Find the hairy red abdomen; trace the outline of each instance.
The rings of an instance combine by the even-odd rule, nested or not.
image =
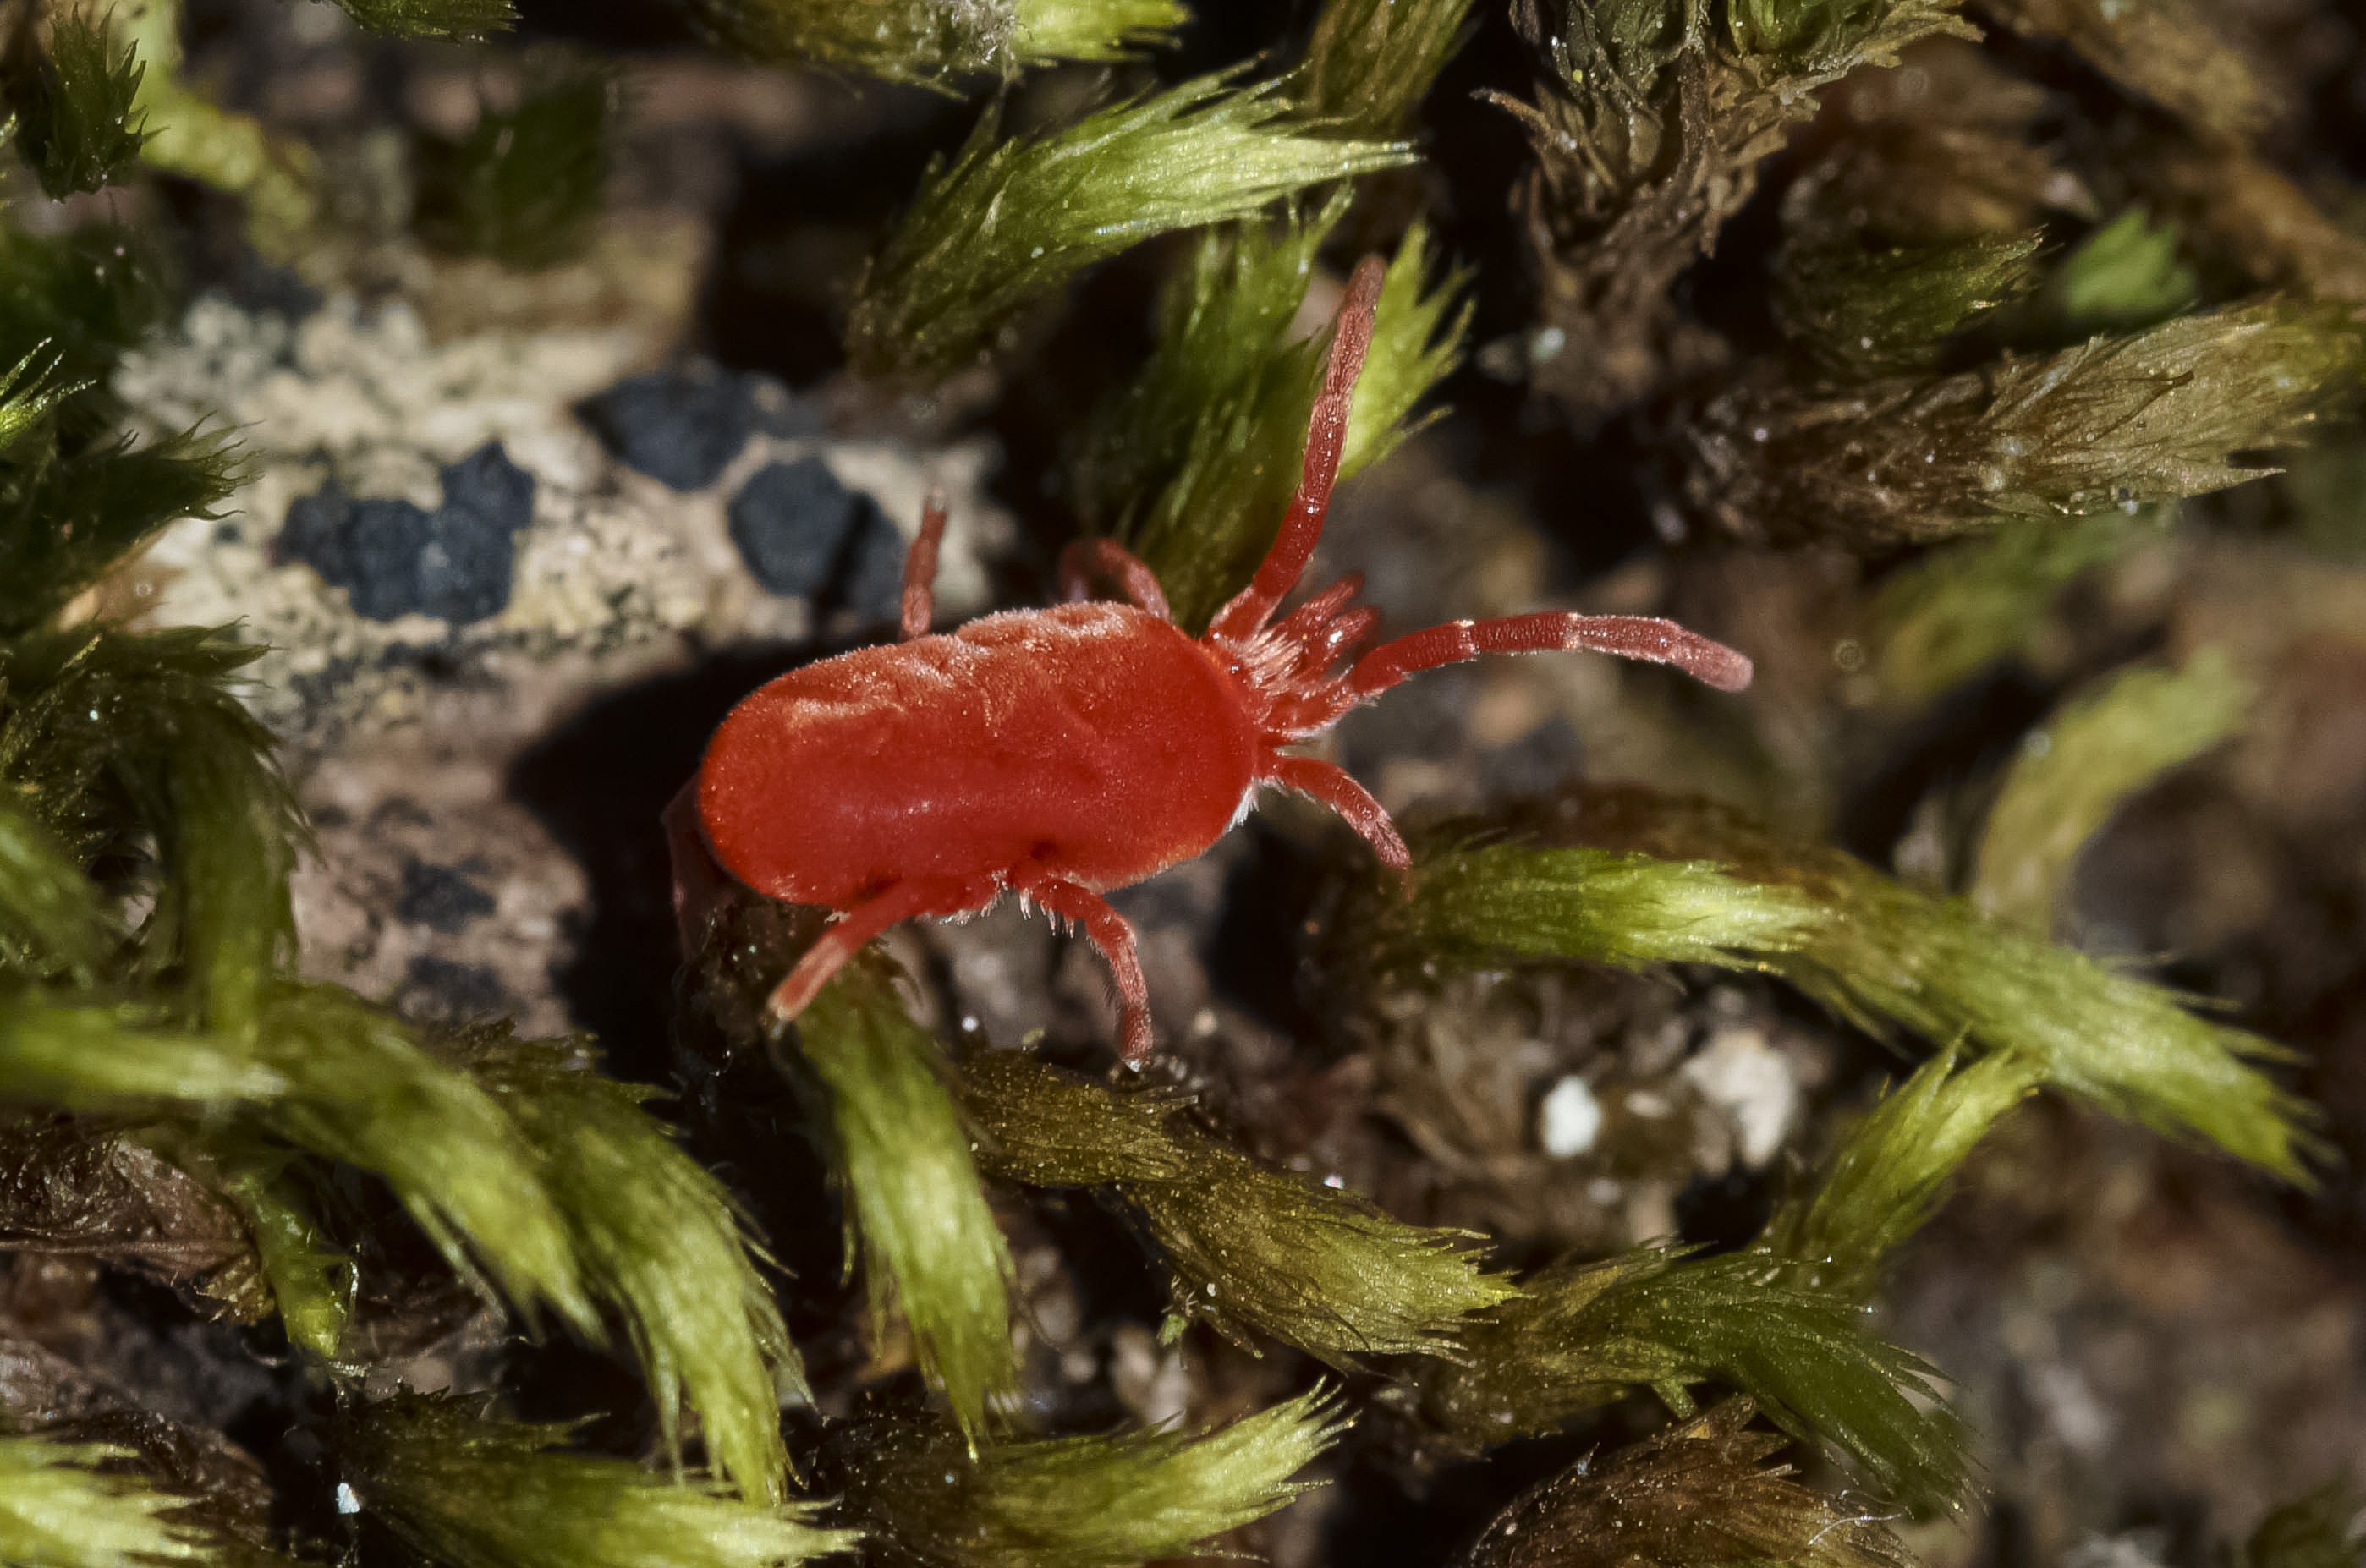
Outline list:
[[[1037,867],[1098,890],[1127,885],[1203,851],[1227,830],[1253,786],[1263,753],[1237,687],[1213,654],[1164,620],[1130,606],[1098,602],[987,616],[948,634],[858,650],[782,676],[739,703],[706,749],[698,782],[699,818],[717,859],[739,881],[774,899],[846,908],[890,885],[922,879],[1011,880]]]

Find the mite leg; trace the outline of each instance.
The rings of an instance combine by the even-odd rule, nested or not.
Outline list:
[[[913,640],[927,634],[933,615],[935,581],[940,547],[948,518],[943,492],[931,489],[925,503],[920,528],[907,554],[900,600],[900,626],[902,640]]]
[[[1320,537],[1341,457],[1352,396],[1372,336],[1374,315],[1387,267],[1379,256],[1369,256],[1357,266],[1338,315],[1324,386],[1312,409],[1301,481],[1273,543],[1249,585],[1221,610],[1210,628],[1211,635],[1238,639],[1256,633],[1301,577]]]
[[[1663,619],[1632,616],[1543,612],[1476,622],[1458,621],[1393,639],[1365,653],[1347,674],[1348,689],[1359,698],[1372,696],[1423,670],[1494,654],[1565,650],[1588,650],[1673,666],[1718,689],[1739,690],[1750,684],[1752,662],[1740,652]]]
[[[1380,860],[1393,869],[1406,870],[1411,864],[1408,847],[1382,806],[1348,774],[1332,763],[1307,757],[1281,757],[1268,776],[1275,784],[1305,796],[1334,811],[1369,844]]]
[[[1137,1070],[1148,1060],[1153,1049],[1151,1020],[1147,1002],[1147,986],[1138,958],[1135,935],[1130,924],[1098,895],[1074,882],[1049,878],[1026,884],[1024,890],[1049,912],[1077,923],[1100,952],[1110,969],[1120,1004],[1120,1049],[1123,1061]]]
[[[683,961],[694,959],[704,943],[708,923],[730,884],[707,846],[698,817],[695,774],[671,800],[661,817],[666,834],[671,873],[673,903]]]
[[[1162,587],[1151,567],[1112,538],[1100,537],[1072,541],[1063,551],[1057,566],[1063,599],[1073,601],[1090,598],[1090,584],[1097,576],[1114,580],[1132,604],[1170,622],[1173,617]]]
[[[863,946],[900,922],[921,914],[948,914],[986,906],[998,891],[989,879],[975,882],[916,880],[894,884],[872,899],[841,914],[806,952],[772,994],[766,1010],[772,1022],[783,1025],[794,1018]]]

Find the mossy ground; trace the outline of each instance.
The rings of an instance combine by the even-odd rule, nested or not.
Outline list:
[[[1783,979],[1802,917],[1784,864],[1741,865],[1759,946],[1699,933],[1632,955],[1586,931],[1475,939],[1443,973],[1343,950],[1368,857],[1302,805],[1277,800],[1205,858],[1115,900],[1141,927],[1164,1054],[1136,1165],[1064,1175],[1018,1135],[975,1158],[1006,1255],[899,1231],[862,1208],[893,1180],[932,1220],[979,1215],[971,1173],[918,1028],[884,1070],[859,1017],[768,1051],[733,999],[810,930],[754,914],[679,991],[659,815],[706,731],[765,675],[863,634],[851,613],[756,595],[727,550],[721,494],[657,487],[577,427],[568,387],[518,387],[537,353],[617,370],[680,348],[784,387],[818,430],[762,436],[763,453],[879,455],[865,483],[901,514],[932,463],[960,472],[977,510],[975,582],[1025,605],[1074,528],[1079,435],[1155,360],[1160,287],[1191,263],[1190,238],[1154,240],[986,326],[997,354],[925,388],[847,369],[843,312],[931,157],[964,142],[976,107],[941,92],[738,65],[706,50],[681,13],[631,0],[524,5],[522,41],[615,68],[607,204],[570,258],[542,231],[461,241],[469,201],[445,199],[415,230],[390,146],[409,137],[458,156],[479,113],[513,113],[548,57],[365,39],[327,7],[190,0],[191,55],[176,68],[267,131],[314,149],[332,195],[320,236],[265,264],[254,212],[191,185],[117,193],[241,342],[401,302],[438,344],[448,399],[386,372],[384,349],[260,366],[237,413],[312,399],[326,435],[277,438],[255,413],[252,510],[135,561],[74,607],[227,621],[252,591],[299,644],[272,656],[293,696],[261,700],[321,846],[297,882],[303,967],[443,1024],[492,1012],[597,1034],[607,1071],[662,1090],[654,1104],[723,1184],[767,1256],[813,1404],[790,1401],[798,1494],[843,1497],[883,1563],[943,1544],[896,1538],[915,1477],[966,1462],[950,1407],[976,1434],[1007,1440],[1177,1423],[1209,1445],[1139,1439],[1066,1515],[1028,1489],[1071,1486],[1062,1446],[994,1448],[967,1479],[977,1546],[938,1561],[1131,1562],[1235,1523],[1224,1544],[1280,1567],[1526,1562],[1502,1527],[1531,1484],[1627,1449],[1598,1485],[1700,1485],[1737,1525],[1677,1561],[1751,1551],[1893,1562],[1850,1488],[1898,1481],[1928,1504],[1951,1493],[1947,1460],[1886,1467],[1809,1418],[1827,1441],[1783,1454],[1831,1504],[1767,1477],[1736,1406],[1671,1428],[1666,1405],[1739,1387],[1781,1414],[1784,1366],[1752,1363],[1752,1344],[1492,1361],[1506,1285],[1562,1258],[1747,1244],[1958,1014],[1839,996],[1892,1039],[1842,1022]],[[2021,846],[2056,898],[2022,924],[2202,998],[2204,1017],[2292,1048],[2265,1070],[2315,1105],[2325,1148],[2305,1188],[2045,1092],[2002,1118],[1924,1230],[1885,1262],[1851,1260],[1874,1330],[1937,1367],[1978,1465],[1961,1519],[1898,1523],[1935,1568],[2220,1561],[2270,1510],[2326,1478],[2366,1482],[2366,554],[2355,496],[2307,478],[2354,460],[2342,307],[2278,314],[2290,354],[2230,367],[2174,343],[2158,396],[2198,387],[2245,438],[2324,432],[2296,481],[2253,481],[2137,517],[2082,508],[2111,455],[2011,466],[2009,529],[2059,529],[2051,554],[1998,532],[1917,551],[1898,543],[1986,524],[1992,490],[1920,509],[1857,483],[1853,405],[1955,376],[2049,383],[2089,330],[2248,298],[2256,284],[2351,300],[2338,225],[2304,256],[2244,253],[2235,197],[2285,199],[2262,169],[2349,190],[2366,177],[2366,39],[2337,6],[2228,21],[2249,75],[2222,121],[2035,4],[1982,14],[2018,27],[1983,46],[1937,39],[1908,58],[1924,97],[1882,100],[1898,73],[1858,72],[1789,150],[1755,165],[1714,255],[1676,245],[1664,289],[1616,332],[1567,313],[1605,227],[1659,198],[1651,181],[1592,189],[1587,222],[1529,228],[1536,149],[1481,91],[1536,101],[1555,90],[1504,6],[1470,8],[1471,35],[1415,120],[1421,164],[1367,174],[1325,261],[1391,249],[1420,214],[1443,267],[1467,268],[1467,350],[1433,400],[1448,411],[1343,492],[1318,572],[1360,571],[1394,627],[1563,604],[1662,612],[1743,647],[1760,681],[1738,700],[1580,655],[1437,672],[1341,728],[1335,755],[1408,821],[1459,834],[1572,781],[1642,780],[1768,824],[1769,843],[1837,846],[1911,891],[1842,920],[1904,918],[1972,889],[1992,805],[2131,668],[2236,671],[2252,695],[2232,736],[2119,800],[2073,864],[2042,838]],[[546,1448],[648,1463],[686,1435],[634,1348],[655,1365],[628,1310],[596,1351],[558,1320],[524,1340],[445,1260],[497,1273],[476,1239],[431,1239],[375,1182],[311,1145],[263,1189],[199,1179],[237,1147],[122,1137],[118,1121],[9,1123],[0,1238],[0,1417],[143,1454],[223,1540],[376,1565],[521,1566],[553,1541],[434,1511],[490,1470],[520,1499],[600,1495]],[[564,510],[541,513],[529,549],[581,536],[611,586],[659,541],[670,608],[644,614],[626,592],[468,632],[286,609],[306,569],[271,555],[283,509],[328,462],[385,475],[389,494],[500,431],[435,427],[438,407],[504,421]],[[1097,959],[1013,911],[896,935],[898,996],[960,1052],[1023,1046],[1097,1078],[1110,1040]],[[1406,1226],[1370,1318],[1290,1295],[1192,1302],[1228,1265],[1207,1193],[1257,1209],[1256,1247],[1322,1222],[1326,1190],[1344,1187]],[[1308,17],[1216,2],[1115,85],[1144,94],[1267,50],[1286,65]],[[1809,310],[1854,200],[1894,286],[1971,229],[1994,240],[1945,267],[1947,298]],[[1466,1338],[1476,1388],[1492,1375],[1535,1395],[1540,1435],[1479,1456],[1466,1423],[1437,1417],[1455,1375],[1401,1352]],[[1048,134],[1094,106],[1111,79],[1080,67],[1015,79],[1008,129]],[[274,1198],[328,1214],[360,1271],[250,1247]],[[638,1562],[706,1495],[624,1485],[615,1550]],[[2125,500],[2234,477],[2224,451],[2147,443]],[[1225,1505],[1096,1530],[1165,1480],[1227,1466]],[[152,346],[149,419],[203,402],[202,344]],[[918,1109],[894,1127],[835,1120],[857,1063]],[[891,1311],[878,1270],[957,1275],[935,1317]],[[1007,1366],[957,1293],[1008,1271]],[[1583,1486],[1527,1495],[1580,1560],[1590,1542]],[[1824,1369],[1862,1365],[1842,1306],[1800,1317]],[[414,897],[414,866],[490,890],[476,917]],[[290,1327],[217,1319],[277,1268]],[[288,1335],[326,1336],[354,1369],[342,1384],[305,1371]],[[395,1387],[490,1398],[513,1428],[463,1406],[370,1405]],[[1996,177],[1942,180],[1898,116]],[[1796,418],[1805,457],[1760,456],[1753,421]],[[1788,59],[1811,41],[1776,6],[1743,7]],[[897,1137],[932,1125],[935,1163],[882,1170]],[[613,1233],[583,1249],[623,1277],[648,1249]],[[1718,1289],[1761,1282],[1746,1253],[1715,1253]],[[2315,1144],[2226,1138],[2270,1167]],[[67,222],[20,180],[11,217]],[[751,1319],[784,1390],[797,1383],[757,1309]],[[429,4],[354,6],[406,28]]]

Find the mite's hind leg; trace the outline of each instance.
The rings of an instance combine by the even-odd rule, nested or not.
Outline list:
[[[1120,1051],[1127,1065],[1138,1069],[1148,1060],[1153,1045],[1146,981],[1140,966],[1134,932],[1127,922],[1098,895],[1076,883],[1049,878],[1042,880],[1013,884],[1050,913],[1077,923],[1109,964],[1120,1006]]]
[[[682,954],[685,964],[696,958],[713,914],[732,884],[708,847],[698,816],[697,780],[695,774],[672,799],[661,817],[667,839],[672,885],[672,898]]]
[[[1407,846],[1382,806],[1349,775],[1333,764],[1312,757],[1280,757],[1268,776],[1273,783],[1311,799],[1339,814],[1371,847],[1383,863],[1397,870],[1408,869],[1412,861]]]
[[[947,521],[946,502],[941,490],[931,490],[926,499],[920,527],[907,554],[900,600],[900,630],[903,640],[911,641],[926,634],[933,617],[935,580],[940,549]]]
[[[1153,569],[1114,539],[1100,537],[1075,540],[1063,549],[1058,565],[1060,591],[1065,599],[1073,601],[1089,598],[1091,585],[1096,577],[1117,582],[1127,600],[1169,622],[1173,620],[1167,599]]]
[[[904,920],[925,914],[954,914],[986,907],[999,891],[990,878],[970,881],[922,879],[896,883],[844,913],[823,932],[773,991],[767,1004],[767,1014],[774,1024],[785,1024],[801,1013],[838,972],[868,943]]]

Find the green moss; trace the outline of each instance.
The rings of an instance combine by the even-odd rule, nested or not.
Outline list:
[[[363,1521],[381,1526],[439,1568],[784,1568],[850,1549],[856,1537],[815,1524],[816,1505],[742,1501],[711,1483],[654,1473],[626,1461],[559,1451],[568,1428],[481,1418],[453,1401],[404,1394],[355,1411],[340,1433],[346,1478],[359,1500]]]
[[[1132,1430],[1110,1435],[993,1443],[966,1455],[956,1433],[907,1422],[878,1422],[856,1428],[842,1439],[848,1506],[867,1535],[867,1551],[880,1562],[925,1568],[1121,1568],[1205,1553],[1215,1538],[1267,1516],[1308,1488],[1293,1479],[1331,1445],[1344,1426],[1335,1406],[1319,1390],[1211,1430]]]
[[[1967,1063],[1950,1050],[1932,1058],[1857,1121],[1813,1179],[1786,1199],[1768,1223],[1761,1244],[1786,1262],[1779,1278],[1806,1287],[1860,1301],[1873,1295],[1885,1260],[1936,1213],[1959,1166],[1989,1131],[2037,1088],[2044,1075],[2034,1064],[2005,1053]]]
[[[950,90],[979,78],[1062,61],[1115,61],[1169,41],[1189,15],[1180,0],[980,0],[975,4],[947,5],[926,0],[693,0],[692,10],[715,41],[747,58],[779,66],[817,65]]]
[[[0,1562],[27,1568],[146,1568],[158,1563],[225,1562],[231,1555],[211,1535],[182,1517],[189,1500],[157,1489],[120,1463],[131,1457],[127,1450],[104,1445],[62,1443],[34,1437],[0,1437]]]
[[[2366,1503],[2352,1485],[2335,1481],[2271,1511],[2248,1539],[2239,1556],[2244,1568],[2356,1568],[2366,1560],[2366,1535],[2361,1535],[2358,1520]]]
[[[1915,1560],[1880,1520],[1842,1499],[1829,1498],[1792,1480],[1789,1468],[1764,1463],[1784,1440],[1748,1428],[1754,1409],[1748,1399],[1733,1399],[1654,1438],[1598,1461],[1590,1459],[1524,1494],[1494,1519],[1461,1561],[1461,1568],[1617,1568],[1642,1562],[1667,1568],[1725,1568],[1742,1563],[1786,1563],[1800,1568],[1913,1568]]]
[[[1953,339],[2037,287],[2042,234],[2034,232],[1872,251],[1853,242],[1786,249],[1780,259],[1774,300],[1782,330],[1801,344],[1820,370],[1838,377],[1862,377],[1935,367]]]
[[[1198,1318],[1241,1340],[1258,1333],[1300,1348],[1335,1366],[1352,1367],[1373,1354],[1451,1354],[1470,1316],[1517,1294],[1507,1279],[1484,1271],[1470,1232],[1407,1226],[1354,1195],[1262,1165],[1188,1122],[1183,1103],[1157,1093],[1123,1093],[1009,1051],[975,1057],[963,1073],[963,1103],[987,1140],[990,1167],[1007,1177],[1036,1185],[1108,1187],[1168,1265],[1174,1327]]]
[[[46,48],[33,52],[19,67],[12,93],[18,117],[18,141],[45,194],[54,199],[99,189],[116,180],[136,161],[147,135],[134,106],[144,72],[131,47],[116,48],[104,27],[81,11],[68,10],[54,17]]]
[[[1423,1410],[1445,1431],[1463,1442],[1482,1447],[1555,1430],[1572,1417],[1641,1387],[1652,1389],[1680,1418],[1693,1416],[1692,1386],[1712,1382],[1748,1394],[1785,1432],[1844,1457],[1871,1488],[1917,1509],[1958,1509],[1971,1485],[1965,1432],[1939,1403],[1932,1371],[1914,1356],[1872,1338],[1853,1300],[1772,1282],[1779,1261],[1756,1251],[1690,1259],[1656,1246],[1600,1261],[1563,1263],[1525,1282],[1527,1294],[1493,1310],[1470,1328],[1459,1361],[1432,1364],[1422,1373]]]
[[[2061,262],[2046,283],[2045,303],[2056,318],[2075,331],[2125,331],[2154,326],[2191,308],[2201,297],[2200,282],[2193,269],[2180,259],[2178,230],[2173,223],[2155,223],[2142,207],[2131,207],[2088,237]]]
[[[2215,651],[2203,650],[2179,670],[2135,668],[2116,672],[2079,693],[2024,739],[1987,816],[1967,890],[1972,902],[1991,913],[2038,933],[2051,933],[2061,913],[2079,852],[2126,800],[2169,772],[2213,749],[2238,731],[2257,698],[2253,688]]]
[[[515,26],[516,15],[512,0],[335,0],[364,29],[391,37],[466,39],[509,30]]]
[[[1396,143],[1319,139],[1282,124],[1289,103],[1271,85],[1234,88],[1222,74],[1195,79],[1155,95],[1106,108],[1055,135],[1005,137],[990,112],[952,161],[932,162],[908,213],[866,269],[857,290],[845,339],[849,360],[862,374],[941,377],[988,354],[1024,308],[1061,288],[1077,271],[1158,234],[1243,218],[1301,188],[1410,161],[1410,152]]]
[[[1311,218],[1296,214],[1281,225],[1241,225],[1209,232],[1161,295],[1157,342],[1140,374],[1098,408],[1072,454],[1069,476],[1078,511],[1092,529],[1117,535],[1154,567],[1181,623],[1198,627],[1246,580],[1274,537],[1301,474],[1308,420],[1328,351],[1327,338],[1298,338],[1292,331],[1313,281],[1316,252],[1345,217],[1349,200],[1343,192]],[[1374,333],[1353,404],[1339,471],[1344,480],[1385,457],[1408,435],[1415,409],[1460,361],[1469,317],[1464,274],[1439,275],[1425,226],[1414,224],[1392,257],[1375,313]]]
[[[694,1413],[712,1469],[752,1500],[779,1502],[785,1497],[787,1458],[780,1429],[780,1392],[806,1395],[800,1362],[728,1197],[715,1177],[683,1152],[644,1105],[657,1092],[602,1077],[569,1042],[516,1042],[501,1032],[479,1031],[466,1051],[477,1077],[511,1114],[540,1162],[542,1176],[566,1224],[591,1292],[621,1317],[639,1358],[670,1447],[679,1462],[684,1415]]]
[[[522,270],[549,266],[582,252],[598,219],[610,168],[610,141],[616,98],[615,82],[605,70],[560,63],[532,69],[521,101],[513,109],[484,109],[473,129],[460,139],[424,139],[420,147],[418,227],[430,241],[458,253],[488,256]]]
[[[1301,118],[1346,135],[1383,139],[1404,134],[1440,73],[1471,33],[1472,0],[1328,0],[1314,20],[1301,58],[1288,77],[1286,89]]]
[[[980,1184],[970,1132],[946,1083],[946,1070],[939,1042],[907,1014],[885,971],[861,961],[842,972],[799,1017],[797,1036],[802,1057],[828,1091],[828,1132],[853,1224],[848,1248],[863,1264],[874,1341],[884,1343],[892,1314],[901,1312],[924,1375],[945,1395],[961,1430],[974,1438],[985,1428],[991,1407],[1016,1390],[1017,1370],[1009,1324],[1012,1264]]]

